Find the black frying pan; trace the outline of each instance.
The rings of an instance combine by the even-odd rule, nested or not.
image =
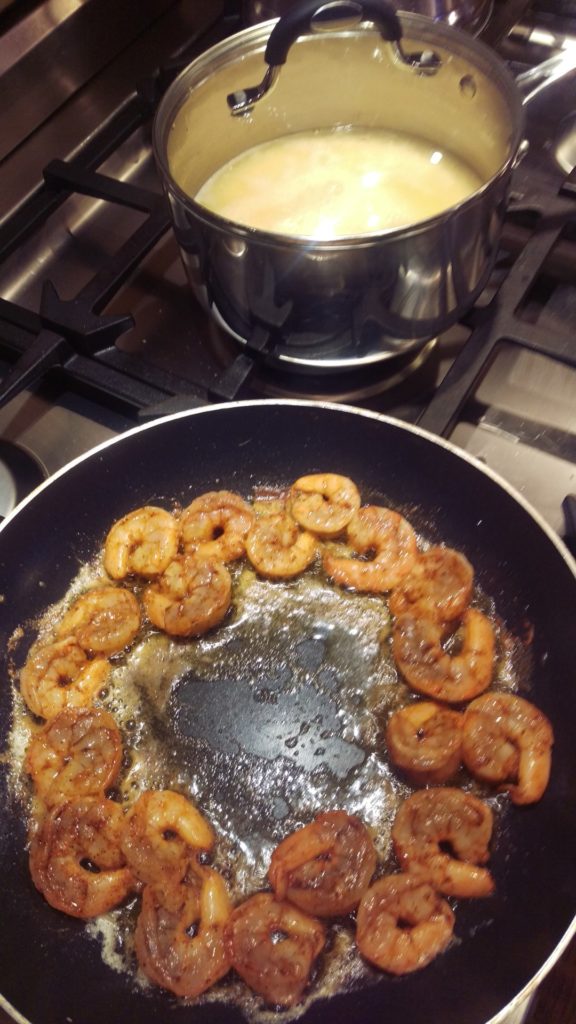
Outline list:
[[[574,687],[574,625],[576,621],[576,572],[570,557],[537,515],[481,466],[444,443],[411,428],[357,410],[288,401],[233,404],[169,418],[131,432],[85,456],[47,482],[4,523],[0,532],[3,686],[0,696],[1,736],[7,738],[11,708],[7,644],[15,628],[63,594],[81,562],[96,553],[109,523],[130,509],[146,503],[168,504],[174,499],[185,501],[206,490],[224,487],[250,495],[255,484],[287,485],[305,472],[333,470],[353,477],[366,501],[377,499],[411,511],[411,521],[431,538],[463,550],[475,566],[478,582],[494,599],[511,632],[525,636],[532,625],[529,689],[525,692],[552,720],[556,736],[551,783],[540,804],[511,810],[506,817],[506,836],[495,843],[491,864],[497,886],[494,898],[464,902],[457,908],[457,935],[462,939],[420,973],[395,980],[384,976],[377,984],[311,1006],[305,1023],[348,1021],[351,1015],[365,1023],[387,1020],[421,1024],[483,1024],[516,997],[557,956],[574,927],[576,903],[576,699]],[[22,812],[10,802],[6,789],[7,768],[0,766],[0,989],[9,1005],[34,1024],[101,1024],[103,1017],[117,1022],[161,1020],[211,1022],[242,1020],[238,1009],[217,1004],[184,1007],[158,989],[147,993],[134,988],[127,977],[103,965],[98,943],[87,936],[83,925],[52,910],[34,890],[28,873]],[[243,708],[239,698],[236,741],[242,744]],[[271,762],[279,751],[269,748]]]

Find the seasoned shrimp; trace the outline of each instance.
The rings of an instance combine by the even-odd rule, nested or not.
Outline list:
[[[210,558],[214,557],[226,562],[241,558],[245,553],[245,542],[247,534],[253,523],[254,515],[252,508],[240,495],[227,491],[216,491],[203,494],[194,500],[184,511],[180,520],[180,528],[182,544],[185,552],[196,551]]]
[[[105,798],[83,797],[53,808],[43,819],[31,838],[30,849],[30,869],[33,882],[51,906],[71,916],[88,919],[104,913],[120,904],[138,885],[121,852],[119,842],[123,824],[123,814],[119,805]]]
[[[444,623],[459,619],[464,613],[471,599],[473,582],[473,568],[465,557],[459,552],[443,546],[434,546],[419,555],[410,572],[395,588],[389,598],[390,611],[397,616],[410,612],[416,615],[435,618]]]
[[[288,515],[279,514],[262,516],[256,520],[246,538],[246,553],[252,565],[261,575],[271,578],[278,579],[295,577],[305,570],[314,559],[317,551],[317,541],[313,534],[300,528]]]
[[[167,510],[154,506],[144,506],[129,513],[113,524],[105,540],[104,553],[104,569],[114,579],[121,579],[133,574],[147,578],[156,576],[163,572],[178,552],[179,540],[179,529],[177,521]]]
[[[490,620],[479,611],[471,608],[464,615],[462,626],[462,645],[458,653],[451,655],[442,646],[443,633],[442,626],[436,621],[410,613],[399,616],[394,622],[392,634],[392,650],[395,661],[405,679],[413,689],[430,697],[450,703],[456,703],[472,699],[487,689],[492,680],[494,665],[494,634]]]
[[[90,659],[75,638],[69,637],[58,641],[36,645],[32,648],[20,673],[20,689],[25,702],[33,713],[45,719],[51,719],[66,707],[81,707],[89,705],[106,681],[110,668],[108,660],[100,656]]]
[[[340,585],[364,592],[382,593],[390,590],[398,584],[411,569],[417,556],[417,542],[415,533],[408,521],[397,512],[383,507],[369,505],[361,508],[348,525],[347,538],[354,551],[363,556],[370,555],[370,559],[342,557],[327,548],[323,556],[323,567],[328,576]]]
[[[515,695],[498,692],[485,694],[473,701],[465,711],[463,725],[463,759],[469,771],[481,780],[496,784],[509,791],[512,801],[517,804],[526,804],[538,801],[547,787],[551,766],[551,750],[554,738],[551,724],[545,715],[527,700]]]
[[[140,966],[151,981],[181,997],[193,998],[210,988],[229,971],[231,964],[225,936],[225,929],[231,910],[229,895],[223,879],[215,870],[206,868],[199,872],[194,872],[187,881],[173,884],[162,894],[156,887],[148,886],[144,889],[142,905],[135,932],[135,950]]]
[[[102,586],[86,592],[76,599],[58,624],[57,633],[58,638],[73,636],[86,652],[110,656],[128,647],[138,633],[141,623],[140,607],[134,594],[125,588],[113,586]]]
[[[489,845],[492,833],[493,817],[488,805],[472,795],[456,788],[439,787],[416,791],[401,804],[392,827],[392,836],[395,852],[401,868],[429,882],[438,892],[458,897],[480,897],[493,893],[494,885],[490,871],[482,866],[489,860]],[[446,851],[448,846],[452,853]]]
[[[292,486],[289,494],[288,505],[290,514],[303,528],[324,538],[332,538],[342,533],[360,507],[360,495],[356,486],[350,478],[332,473],[303,475]]]
[[[309,981],[313,966],[325,943],[325,930],[321,923],[287,902],[278,900],[270,893],[259,893],[246,900],[233,911],[227,929],[232,965],[249,987],[262,996],[269,1006],[288,1008],[300,1000]]]
[[[145,589],[143,596],[144,607],[149,620],[160,629],[173,636],[188,637],[201,635],[220,623],[225,616],[230,605],[232,586],[230,574],[222,562],[194,553],[176,557],[171,561],[162,575]]]
[[[358,907],[356,941],[363,956],[382,970],[397,975],[413,972],[426,966],[447,947],[453,934],[454,914],[446,900],[439,896],[432,886],[413,875],[398,873],[380,878],[365,893]]]
[[[417,784],[443,783],[453,776],[461,764],[462,750],[462,715],[430,701],[419,701],[408,705],[390,715],[386,730],[386,741],[391,760]]]
[[[356,907],[362,894],[368,886],[376,866],[376,851],[367,829],[359,819],[342,811],[333,811],[318,814],[313,821],[285,838],[272,853],[268,877],[278,899],[287,899],[308,913],[322,917],[346,914]]]
[[[120,732],[111,714],[100,708],[69,708],[62,711],[52,719],[31,739],[26,752],[25,768],[32,778],[37,793],[48,808],[74,797],[100,795],[115,782],[120,769],[122,757],[122,742]]]
[[[190,866],[195,864],[199,853],[210,850],[215,842],[212,828],[192,803],[184,795],[168,790],[143,792],[127,814],[121,842],[121,849],[135,876],[142,882],[154,886],[160,891],[183,880]]]

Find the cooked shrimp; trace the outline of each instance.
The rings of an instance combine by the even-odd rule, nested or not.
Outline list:
[[[138,633],[141,623],[140,607],[134,594],[125,588],[113,586],[102,586],[86,592],[76,599],[58,624],[57,633],[58,638],[73,636],[85,651],[95,654],[112,655],[128,647]]]
[[[33,713],[45,719],[51,719],[66,707],[81,707],[89,705],[106,681],[110,668],[108,660],[100,656],[90,659],[75,638],[69,637],[58,641],[36,645],[32,648],[20,673],[20,689],[25,702]]]
[[[148,617],[153,624],[170,635],[180,637],[189,637],[203,634],[221,622],[230,606],[232,586],[230,574],[222,562],[194,553],[176,557],[171,561],[162,575],[145,589],[143,596],[144,607]]]
[[[420,701],[410,704],[392,714],[387,722],[386,741],[391,760],[417,784],[443,783],[453,776],[461,764],[462,748],[462,715],[430,701]]]
[[[401,868],[429,882],[438,892],[459,897],[481,897],[492,893],[494,885],[490,871],[482,866],[489,860],[489,847],[493,824],[492,812],[487,804],[470,794],[456,788],[440,787],[416,791],[401,804],[392,827],[392,836],[395,852]],[[453,853],[446,852],[447,845]]]
[[[454,914],[447,901],[441,898],[430,884],[413,875],[398,873],[380,878],[365,893],[358,907],[356,941],[363,956],[381,969],[396,975],[403,975],[423,968],[447,947],[452,936],[454,924]]]
[[[417,542],[415,533],[407,520],[398,513],[389,509],[371,505],[362,507],[349,524],[346,537],[354,551],[363,556],[370,555],[368,560],[340,556],[327,548],[323,556],[324,570],[337,584],[360,591],[378,593],[385,592],[396,586],[411,569],[417,556]]]
[[[129,513],[113,524],[105,540],[104,553],[104,569],[114,579],[121,579],[133,574],[147,578],[161,574],[178,552],[179,530],[177,521],[167,510],[154,506],[144,506]]]
[[[443,546],[434,546],[419,555],[410,572],[395,588],[389,598],[390,611],[397,616],[410,612],[416,615],[436,618],[442,622],[450,622],[461,617],[468,606],[472,595],[473,577],[473,568],[465,557],[459,552]]]
[[[260,893],[249,898],[233,911],[227,929],[232,965],[249,987],[262,996],[269,1006],[288,1008],[300,1000],[309,981],[313,966],[325,943],[325,930],[321,923],[285,901],[277,900],[271,893]]]
[[[304,571],[314,559],[317,551],[317,541],[313,534],[300,528],[288,515],[264,515],[256,520],[246,538],[246,553],[252,565],[261,575],[272,578],[292,578]]]
[[[362,894],[368,886],[376,866],[376,851],[367,829],[359,819],[342,811],[319,813],[312,822],[291,834],[278,845],[272,854],[268,876],[278,900],[287,899],[308,913],[322,917],[346,914],[356,907]]]
[[[193,998],[207,990],[228,972],[231,966],[228,946],[225,940],[225,927],[231,911],[230,899],[223,879],[215,870],[206,868],[199,872],[194,872],[186,882],[173,883],[163,895],[153,886],[145,887],[135,934],[135,949],[140,966],[151,981],[181,997]]]
[[[211,827],[194,805],[184,795],[168,790],[143,792],[127,814],[121,842],[121,848],[132,871],[140,881],[157,887],[159,891],[183,880],[190,865],[194,865],[200,852],[210,850],[214,843],[214,834]]]
[[[397,665],[405,679],[413,689],[430,697],[450,703],[456,703],[472,699],[487,689],[492,680],[494,664],[494,633],[489,619],[476,609],[468,609],[463,618],[461,650],[453,656],[442,647],[443,632],[441,624],[433,620],[410,613],[399,616],[394,622],[392,634],[392,650]]]
[[[180,520],[180,529],[183,548],[185,552],[196,551],[208,557],[214,557],[226,562],[241,558],[245,553],[245,539],[254,519],[253,509],[240,495],[227,491],[216,491],[203,494],[194,500],[184,511]]]
[[[120,732],[111,714],[100,708],[70,708],[62,711],[52,719],[31,739],[26,753],[25,768],[32,778],[37,793],[48,808],[74,797],[100,795],[115,782],[119,772],[122,758],[122,742]]]
[[[83,797],[53,808],[42,820],[32,837],[30,845],[30,869],[33,883],[52,907],[72,916],[86,919],[105,913],[119,904],[138,886],[120,850],[119,842],[123,824],[123,814],[119,805],[105,798]]]
[[[498,692],[485,694],[472,702],[465,711],[463,723],[463,761],[471,773],[484,781],[496,784],[509,791],[512,801],[517,804],[526,804],[538,801],[547,787],[551,766],[551,750],[554,738],[551,724],[545,715],[527,700],[515,695]]]
[[[291,487],[288,502],[289,511],[294,519],[305,529],[324,538],[332,538],[342,533],[360,507],[360,495],[355,484],[347,477],[332,473],[303,475]]]

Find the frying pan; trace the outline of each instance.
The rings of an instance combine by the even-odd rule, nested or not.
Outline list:
[[[130,509],[146,503],[185,502],[203,491],[225,487],[249,495],[257,484],[287,485],[303,473],[332,470],[351,476],[359,485],[364,501],[383,500],[409,512],[412,523],[431,539],[461,549],[474,565],[479,584],[492,596],[509,632],[527,640],[523,692],[553,720],[555,743],[551,783],[539,805],[508,810],[490,858],[497,894],[485,900],[464,901],[457,907],[456,942],[422,972],[396,979],[384,976],[356,990],[313,1003],[301,1019],[305,1024],[346,1022],[352,1014],[364,1023],[397,1020],[413,1024],[485,1024],[534,985],[552,965],[575,930],[576,886],[576,763],[573,629],[576,621],[576,568],[569,555],[538,515],[491,472],[450,445],[420,430],[368,412],[344,407],[292,401],[257,401],[212,407],[159,420],[106,443],[64,469],[36,491],[5,521],[0,532],[0,591],[3,596],[1,633],[4,683],[0,695],[1,744],[5,747],[11,714],[8,642],[14,630],[63,595],[79,566],[99,549],[109,523]],[[0,764],[0,876],[3,894],[0,915],[0,989],[5,1009],[34,1024],[101,1024],[102,1018],[124,1021],[241,1022],[242,1014],[235,1006],[215,1002],[185,1007],[158,989],[144,991],[103,963],[98,941],[86,934],[85,926],[52,910],[34,890],[28,874],[22,813],[9,794],[7,765]],[[232,717],[235,752],[242,748],[248,705],[242,703],[241,689]],[[273,744],[258,753],[265,765],[275,765],[279,753]],[[17,657],[19,665],[25,656],[25,643]]]

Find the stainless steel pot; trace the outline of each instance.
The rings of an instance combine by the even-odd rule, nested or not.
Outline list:
[[[275,23],[251,27],[221,42],[194,61],[169,88],[156,114],[153,137],[155,155],[172,210],[174,227],[192,287],[200,301],[229,332],[250,345],[267,346],[269,359],[299,370],[339,370],[380,361],[421,346],[458,320],[483,289],[496,256],[512,170],[521,144],[524,120],[521,95],[505,65],[493,52],[473,37],[415,14],[397,14],[381,0],[327,4],[317,16],[318,3],[309,0]],[[328,240],[289,237],[243,227],[210,212],[191,198],[212,173],[248,147],[297,131],[345,125],[405,130],[457,155],[478,172],[484,184],[471,197],[429,220],[380,233]],[[243,116],[232,116],[226,97],[234,96],[239,110],[248,87],[249,100]],[[184,166],[180,149],[192,140]]]

